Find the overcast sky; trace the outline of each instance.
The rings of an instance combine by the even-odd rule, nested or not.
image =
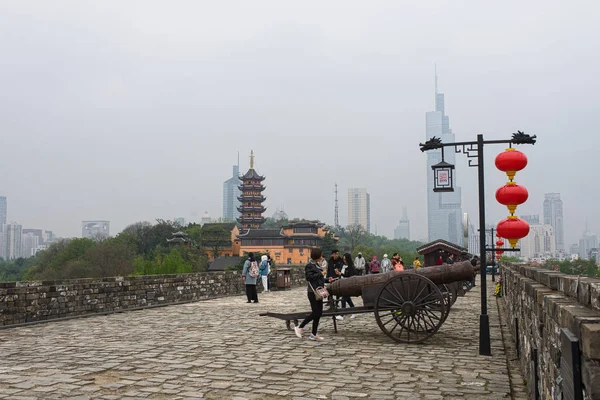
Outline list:
[[[27,227],[52,230],[62,236],[80,236],[82,219],[110,219],[113,235],[135,221],[180,217],[198,221],[205,210],[213,217],[222,216],[222,182],[228,178],[240,150],[242,171],[248,168],[250,149],[256,152],[256,171],[266,176],[268,217],[281,205],[289,215],[333,222],[335,181],[340,185],[340,223],[347,222],[347,188],[366,187],[371,194],[372,224],[380,234],[391,235],[407,205],[413,239],[426,238],[426,158],[417,145],[425,139],[425,113],[434,109],[434,63],[438,65],[439,89],[446,94],[446,111],[457,140],[473,140],[479,132],[489,139],[506,139],[518,129],[538,136],[538,145],[520,148],[529,156],[529,165],[515,180],[529,189],[530,199],[516,214],[541,214],[544,192],[560,192],[563,197],[567,246],[579,238],[588,217],[590,229],[600,234],[598,162],[600,115],[599,5],[593,1],[480,2],[338,1],[47,1],[3,0],[0,6],[0,194],[8,197],[9,219]],[[494,191],[507,180],[494,166],[493,157],[505,148],[495,145],[486,151],[487,219],[494,224],[506,215],[506,209],[495,202]],[[463,209],[477,222],[477,172],[457,155],[458,180],[463,189]]]

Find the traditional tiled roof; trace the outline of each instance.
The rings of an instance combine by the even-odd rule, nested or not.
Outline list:
[[[283,238],[288,237],[282,233],[282,230],[278,229],[250,229],[244,231],[240,233],[238,237],[241,239],[259,239],[263,238],[267,239],[272,238]]]
[[[260,175],[252,168],[251,167],[244,175],[239,178],[242,180],[257,180],[261,181],[265,179],[265,177]]]
[[[224,271],[228,267],[238,265],[243,257],[232,256],[230,257],[219,257],[214,260],[209,266],[208,271]]]
[[[452,243],[441,239],[433,241],[422,246],[416,249],[419,254],[427,254],[437,250],[450,250],[459,254],[468,254],[468,249]]]

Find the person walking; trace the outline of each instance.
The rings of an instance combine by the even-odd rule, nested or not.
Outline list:
[[[338,275],[341,279],[351,277],[356,275],[357,271],[352,261],[351,254],[345,253],[342,258],[343,265],[341,270],[337,271]],[[341,302],[343,310],[346,308],[346,304],[348,304],[350,308],[354,308],[355,306],[350,296],[343,296]],[[342,315],[337,315],[336,319],[340,320],[344,319]],[[352,319],[356,317],[356,314],[352,314],[350,318]]]
[[[263,291],[264,293],[268,293],[269,292],[269,288],[268,283],[270,271],[270,266],[268,260],[268,256],[264,254],[261,258],[261,262],[259,266],[259,272],[263,287]]]
[[[357,271],[357,275],[365,275],[366,273],[365,266],[366,268],[366,261],[363,257],[361,252],[360,251],[354,261],[354,264]]]
[[[381,271],[380,264],[378,261],[376,256],[373,256],[373,258],[370,265],[370,273],[373,274],[379,274]]]
[[[318,335],[318,330],[319,322],[323,312],[323,299],[317,300],[313,288],[324,287],[325,283],[325,276],[327,271],[321,264],[323,260],[321,248],[313,248],[311,251],[311,257],[308,264],[305,267],[305,276],[307,283],[307,294],[311,307],[311,314],[303,320],[300,325],[294,327],[295,333],[299,338],[303,338],[303,329],[308,323],[312,321],[312,331],[308,338],[310,340],[317,341],[321,341],[324,339]]]
[[[454,262],[454,254],[450,254],[446,261],[446,264],[453,264]]]
[[[247,298],[247,303],[252,303],[253,300],[254,303],[258,303],[258,299],[256,287],[257,283],[257,279],[259,275],[259,269],[253,253],[249,253],[248,258],[245,262],[243,268],[242,275],[245,279],[246,292]]]
[[[442,265],[443,263],[443,259],[441,255],[437,258],[436,263],[436,265]]]
[[[417,256],[413,262],[413,267],[417,270],[421,268],[421,263],[418,256]]]
[[[391,261],[388,259],[388,255],[386,254],[385,253],[381,262],[381,272],[384,273],[390,272],[392,269]]]

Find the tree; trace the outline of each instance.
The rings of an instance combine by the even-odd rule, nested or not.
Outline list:
[[[349,246],[349,250],[352,255],[355,248],[359,245],[364,243],[366,239],[367,233],[363,227],[359,224],[355,224],[347,227],[346,232]]]
[[[323,252],[323,256],[327,259],[329,259],[333,250],[335,249],[335,242],[333,238],[333,236],[331,232],[327,232],[323,238],[321,245],[321,249]]]
[[[212,252],[213,258],[217,258],[219,255],[221,250],[232,246],[231,241],[231,231],[227,229],[222,225],[218,224],[212,224],[210,225],[206,225],[202,228],[201,232],[201,236],[202,246]]]

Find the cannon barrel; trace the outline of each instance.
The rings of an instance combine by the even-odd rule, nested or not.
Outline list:
[[[401,274],[408,274],[413,273],[422,275],[426,277],[436,284],[446,284],[461,281],[471,280],[474,275],[473,265],[468,261],[451,264],[445,264],[438,266],[424,267],[417,270],[414,269],[406,271],[397,271],[381,274],[375,274],[360,276],[355,276],[335,281],[328,285],[328,290],[332,295],[345,296],[361,296],[363,287],[371,285],[377,285],[382,284],[395,277]]]

